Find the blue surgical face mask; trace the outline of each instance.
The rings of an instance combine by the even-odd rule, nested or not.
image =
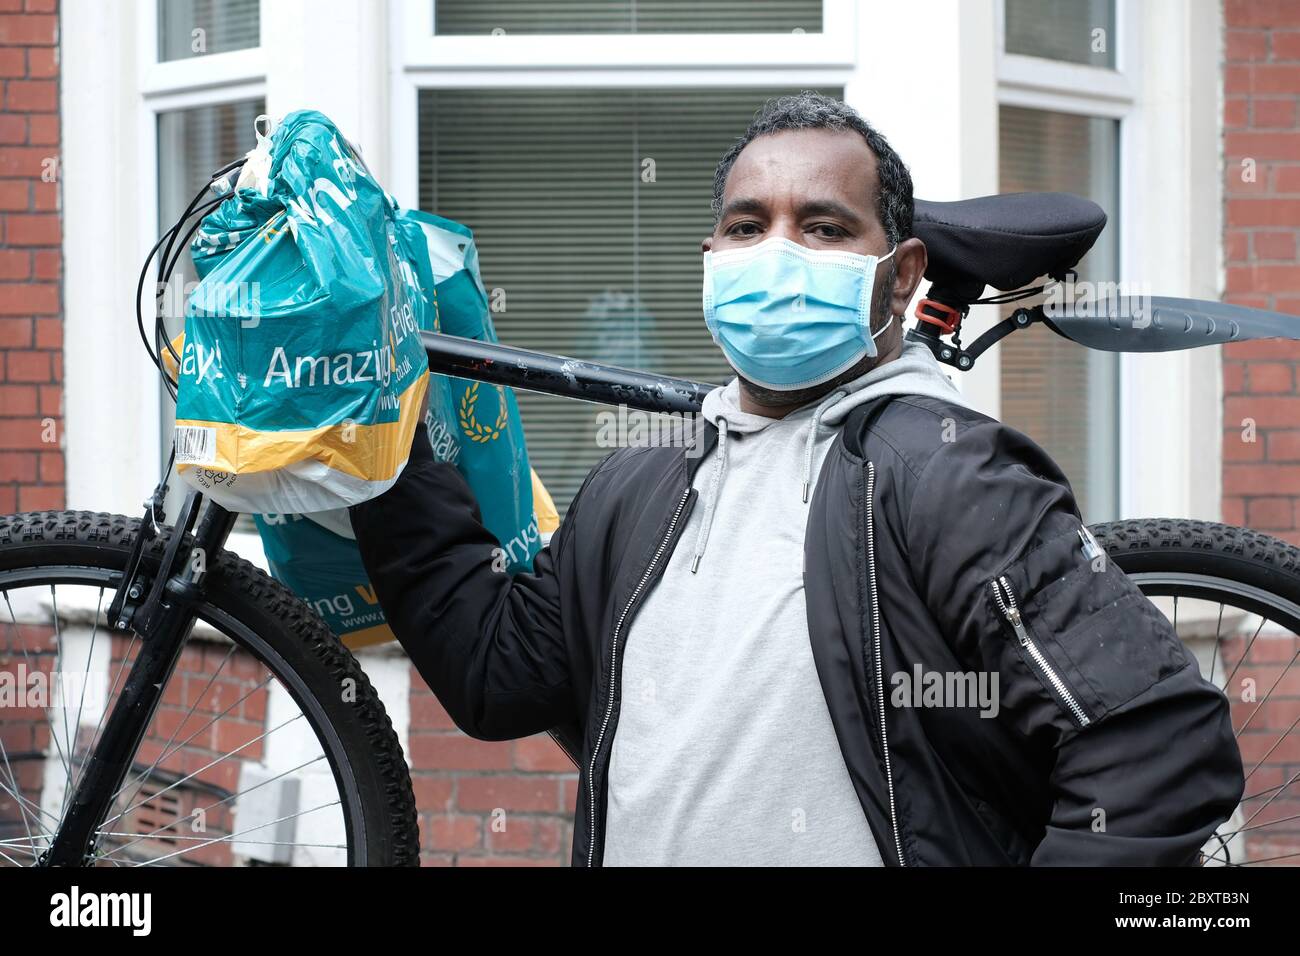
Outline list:
[[[746,248],[704,254],[703,305],[707,327],[734,369],[747,381],[774,390],[796,390],[827,382],[877,353],[875,339],[894,319],[872,334],[870,320],[877,264],[891,258],[897,247],[881,258],[842,251],[812,250],[784,238],[772,238]]]

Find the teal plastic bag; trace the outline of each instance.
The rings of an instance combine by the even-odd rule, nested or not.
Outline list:
[[[254,187],[241,188],[208,219],[193,245],[201,280],[186,302],[184,349],[179,369],[176,426],[177,469],[182,478],[230,509],[244,511],[310,512],[343,507],[374,497],[392,485],[404,465],[427,384],[427,361],[417,333],[431,321],[428,300],[417,279],[419,250],[405,241],[398,207],[371,176],[353,148],[325,116],[307,111],[292,114],[248,163],[266,173]]]
[[[531,492],[524,496],[518,489],[531,488],[530,468],[515,396],[510,389],[455,377],[431,376],[428,429],[436,454],[441,446],[464,475],[481,502],[494,502],[491,515],[484,509],[484,521],[504,548],[507,571],[529,566],[540,545]],[[412,235],[411,242],[423,241],[432,274],[432,331],[497,343],[486,292],[480,277],[477,251],[471,230],[457,222],[418,211],[403,211],[403,224],[419,229],[419,239]]]
[[[269,169],[268,188],[240,187],[204,221],[190,249],[202,280],[191,297],[187,315],[213,298],[203,287],[211,278],[255,272],[279,295],[297,288],[303,301],[314,302],[314,286],[303,275],[311,269],[286,246],[293,237],[293,205],[304,201],[302,168],[320,168],[303,154],[314,150],[326,157],[345,151],[359,176],[373,183],[355,151],[325,117],[315,111],[291,114],[271,138],[258,145],[265,155],[257,159]],[[477,495],[485,524],[499,540],[501,569],[511,572],[529,568],[542,542],[534,512],[532,477],[516,402],[512,390],[426,373],[422,378],[429,393],[428,427],[436,458],[456,464]],[[360,560],[344,508],[307,511],[264,506],[252,509],[272,574],[315,607],[333,631],[354,647],[392,638]],[[445,218],[401,208],[385,193],[383,205],[370,205],[367,215],[381,218],[388,245],[389,282],[409,291],[405,299],[392,295],[393,305],[407,304],[417,327],[496,342],[471,230]],[[372,269],[341,254],[332,289],[345,296],[372,283],[372,275],[354,279],[347,271]],[[275,157],[293,155],[294,186],[276,185],[284,167]],[[315,406],[283,413],[292,418],[320,414]],[[411,440],[406,437],[399,456],[404,464]],[[369,222],[360,228],[372,236],[382,234]],[[315,203],[328,210],[331,201],[317,197]],[[312,310],[295,313],[311,323]],[[264,287],[259,301],[267,309],[268,297]],[[422,347],[417,360],[428,368]],[[335,402],[337,398],[325,394],[320,401]],[[181,355],[192,355],[188,340]]]

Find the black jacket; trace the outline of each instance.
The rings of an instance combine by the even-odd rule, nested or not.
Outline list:
[[[889,865],[1036,864],[1185,864],[1235,807],[1245,786],[1225,696],[1208,683],[1166,619],[1116,566],[1090,552],[1067,480],[1041,448],[1016,431],[969,409],[925,397],[889,397],[852,411],[821,468],[806,528],[804,577],[810,640],[827,707],[852,781],[883,857]],[[574,865],[600,865],[608,761],[619,720],[621,651],[633,615],[662,572],[696,496],[690,481],[703,456],[668,447],[617,450],[590,473],[533,572],[510,577],[493,569],[496,541],[482,525],[473,495],[453,466],[436,462],[421,426],[407,467],[391,491],[350,511],[363,559],[393,631],[450,716],[470,736],[497,741],[551,730],[581,773],[573,850]],[[997,717],[980,716],[979,707],[906,707],[893,699],[894,674],[984,672],[998,680]],[[717,433],[704,423],[697,439],[713,445]]]

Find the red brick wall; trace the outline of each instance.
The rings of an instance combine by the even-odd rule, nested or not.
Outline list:
[[[548,735],[497,743],[476,741],[460,733],[413,667],[411,673],[409,760],[420,821],[423,865],[568,865],[578,776],[572,764]]]
[[[1224,235],[1226,301],[1300,315],[1300,113],[1300,4],[1291,0],[1225,0],[1224,137],[1225,184]],[[1224,350],[1223,521],[1266,531],[1300,545],[1300,393],[1297,372],[1300,342],[1273,340],[1227,346]],[[1291,729],[1300,710],[1300,675],[1285,668],[1300,648],[1300,637],[1269,631],[1253,642],[1251,633],[1238,634],[1223,645],[1223,666],[1235,674],[1228,693],[1248,775],[1247,796],[1283,786],[1300,767],[1300,736]],[[1271,859],[1300,851],[1300,797],[1288,788],[1280,797],[1248,804],[1255,813],[1245,853],[1253,859]],[[1250,697],[1246,683],[1253,682],[1256,696]]]
[[[59,68],[57,0],[0,0],[0,258],[0,513],[64,507],[64,459],[62,449],[62,408],[61,221],[59,209]]]
[[[1297,104],[1300,99],[1300,4],[1286,0],[1225,0],[1224,136],[1226,301],[1300,315],[1300,260],[1297,256],[1297,235],[1300,224],[1300,126],[1297,122]],[[1300,343],[1275,340],[1227,346],[1224,352],[1224,522],[1247,525],[1300,543],[1300,399],[1295,375]]]

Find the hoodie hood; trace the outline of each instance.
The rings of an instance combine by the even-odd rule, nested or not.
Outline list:
[[[843,383],[824,396],[791,412],[785,419],[775,419],[743,411],[740,406],[740,386],[737,377],[706,394],[701,415],[717,429],[718,441],[705,499],[705,509],[697,539],[691,570],[697,570],[707,544],[717,500],[726,473],[728,437],[760,432],[778,421],[807,418],[802,471],[802,499],[805,504],[809,500],[813,460],[821,427],[839,427],[854,408],[885,395],[913,395],[936,398],[965,407],[971,407],[947,376],[927,346],[919,342],[905,341],[900,357],[871,370],[859,378]]]

